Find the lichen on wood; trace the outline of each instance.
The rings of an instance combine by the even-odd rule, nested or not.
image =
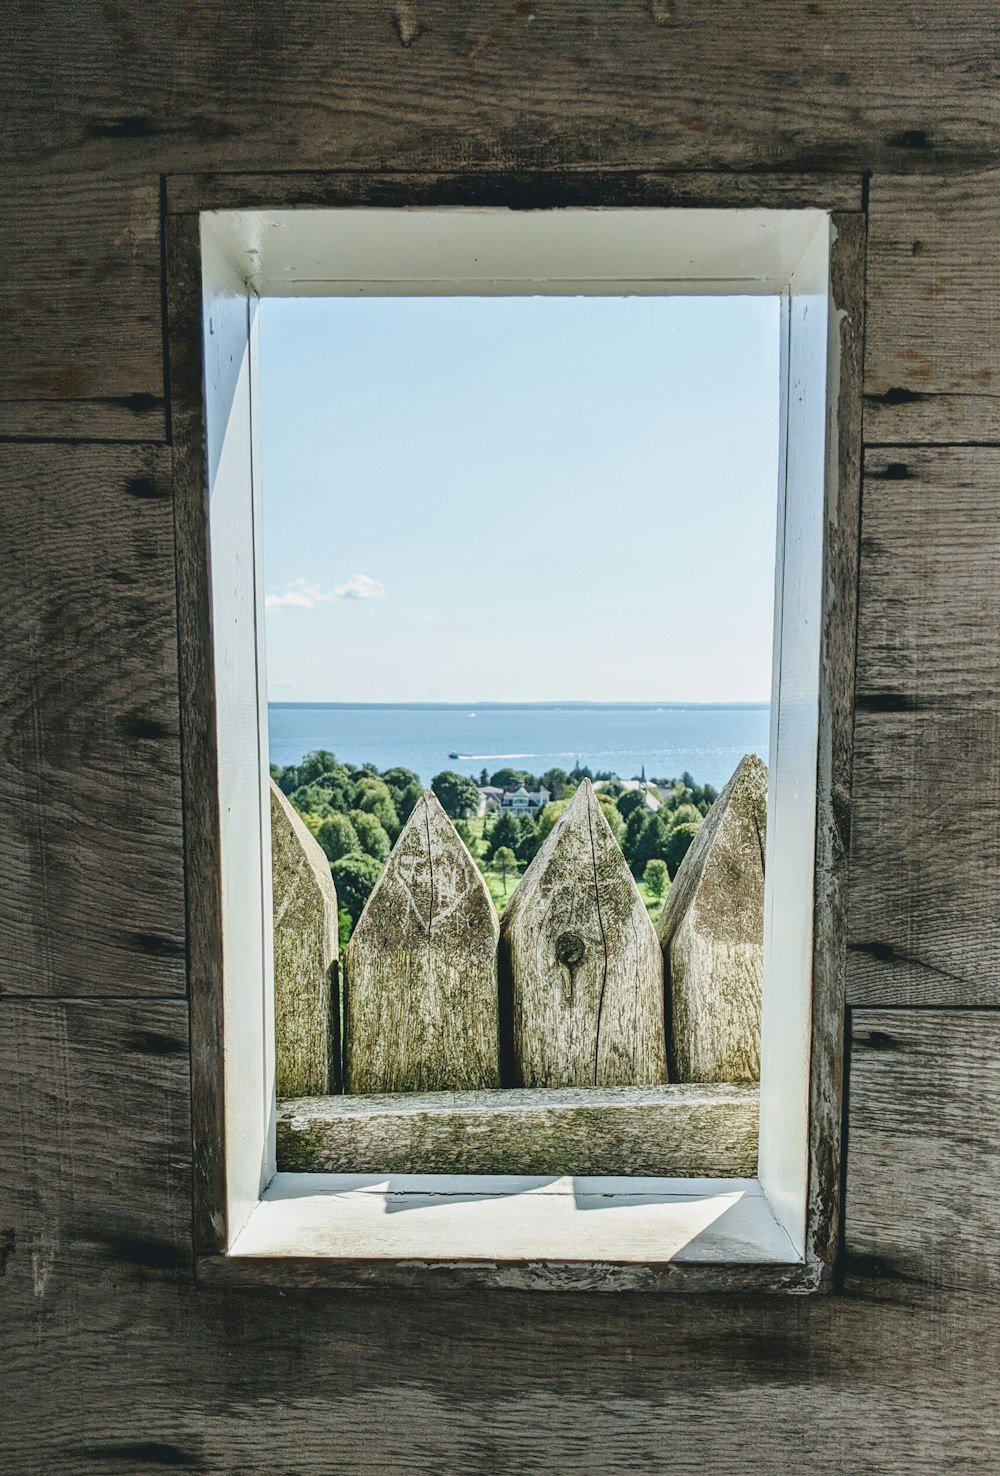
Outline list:
[[[653,1085],[667,1081],[662,964],[654,928],[589,780],[584,781],[529,867],[504,914],[502,922],[515,1084],[530,1087]]]
[[[761,997],[763,958],[764,866],[768,769],[756,755],[745,755],[711,809],[676,874],[656,929],[664,951],[670,1019],[670,1064],[672,1079],[683,1082],[751,1082],[759,1080]]]
[[[339,1004],[336,985],[338,949],[338,913],[336,893],[327,858],[310,831],[272,780],[270,784],[274,942],[276,1089],[279,1097],[326,1093],[337,1086],[336,1050],[339,1039]]]
[[[352,1093],[431,1091],[489,1088],[499,1086],[499,1037],[496,957],[499,925],[487,884],[434,794],[427,791],[415,806],[363,911],[346,952],[345,1027],[345,1089]]]

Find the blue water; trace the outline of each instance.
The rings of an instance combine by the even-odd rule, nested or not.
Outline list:
[[[331,749],[340,760],[356,765],[372,761],[380,770],[399,765],[415,771],[426,785],[443,768],[478,777],[482,769],[517,768],[540,774],[553,766],[571,770],[577,760],[595,772],[608,769],[623,778],[637,777],[644,766],[647,778],[678,778],[686,769],[698,783],[722,787],[745,752],[755,752],[767,762],[769,709],[766,705],[702,707],[586,705],[407,706],[271,704],[269,708],[270,762],[282,765],[298,762],[309,750]],[[448,758],[452,750],[463,755],[459,760]]]

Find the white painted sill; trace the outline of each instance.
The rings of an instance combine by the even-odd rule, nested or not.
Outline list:
[[[227,1255],[205,1257],[199,1264],[200,1279],[210,1282],[305,1283],[331,1286],[469,1284],[534,1289],[681,1290],[754,1289],[812,1290],[814,1279],[777,1220],[757,1179],[510,1177],[446,1175],[365,1175],[276,1173]]]

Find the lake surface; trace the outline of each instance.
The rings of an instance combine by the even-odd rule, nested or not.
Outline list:
[[[769,706],[572,705],[437,705],[269,704],[270,762],[282,765],[299,762],[307,752],[324,747],[349,764],[374,763],[380,770],[399,765],[415,771],[426,786],[443,768],[478,777],[482,769],[517,768],[539,774],[555,766],[570,771],[577,761],[594,771],[609,770],[624,778],[638,777],[644,767],[647,778],[678,778],[686,769],[699,784],[708,783],[720,789],[745,753],[753,752],[768,761]]]

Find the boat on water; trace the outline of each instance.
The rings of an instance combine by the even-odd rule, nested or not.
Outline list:
[[[448,757],[452,760],[457,760],[462,758],[461,754],[457,752],[449,752]]]

